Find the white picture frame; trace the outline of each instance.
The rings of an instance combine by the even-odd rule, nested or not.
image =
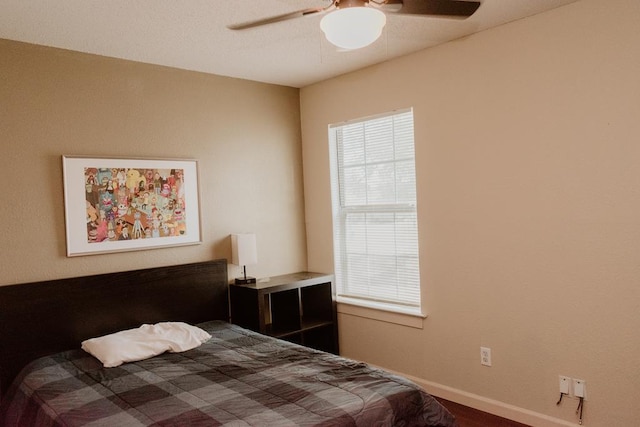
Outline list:
[[[64,195],[67,257],[198,244],[202,242],[200,218],[198,161],[190,159],[162,159],[87,157],[62,155],[63,167]]]

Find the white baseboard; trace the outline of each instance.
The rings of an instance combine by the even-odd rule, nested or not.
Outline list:
[[[536,427],[576,427],[577,423],[573,423],[512,405],[440,384],[397,372],[396,373],[416,383],[426,390],[429,394],[466,406],[521,423]]]

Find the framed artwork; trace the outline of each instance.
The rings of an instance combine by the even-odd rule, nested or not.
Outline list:
[[[201,235],[197,161],[185,159],[137,159],[63,156],[64,201],[67,248],[67,257],[183,245],[199,244],[202,240]]]

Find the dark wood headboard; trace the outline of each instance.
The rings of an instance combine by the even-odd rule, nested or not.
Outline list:
[[[0,286],[0,397],[13,379],[28,362],[42,356],[79,347],[81,342],[86,339],[140,326],[144,323],[156,323],[162,321],[182,321],[193,324],[210,320],[229,320],[227,261],[223,259],[211,261],[72,278],[5,286]]]

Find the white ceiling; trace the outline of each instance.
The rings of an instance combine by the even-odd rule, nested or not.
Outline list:
[[[295,87],[300,87],[438,44],[564,5],[578,0],[482,0],[482,5],[472,17],[462,20],[389,14],[386,26],[380,39],[369,47],[354,51],[340,51],[325,40],[319,27],[320,14],[239,31],[229,30],[226,25],[239,23],[312,7],[326,7],[330,2],[325,0],[1,0],[0,5],[0,38],[8,39],[160,65]]]

